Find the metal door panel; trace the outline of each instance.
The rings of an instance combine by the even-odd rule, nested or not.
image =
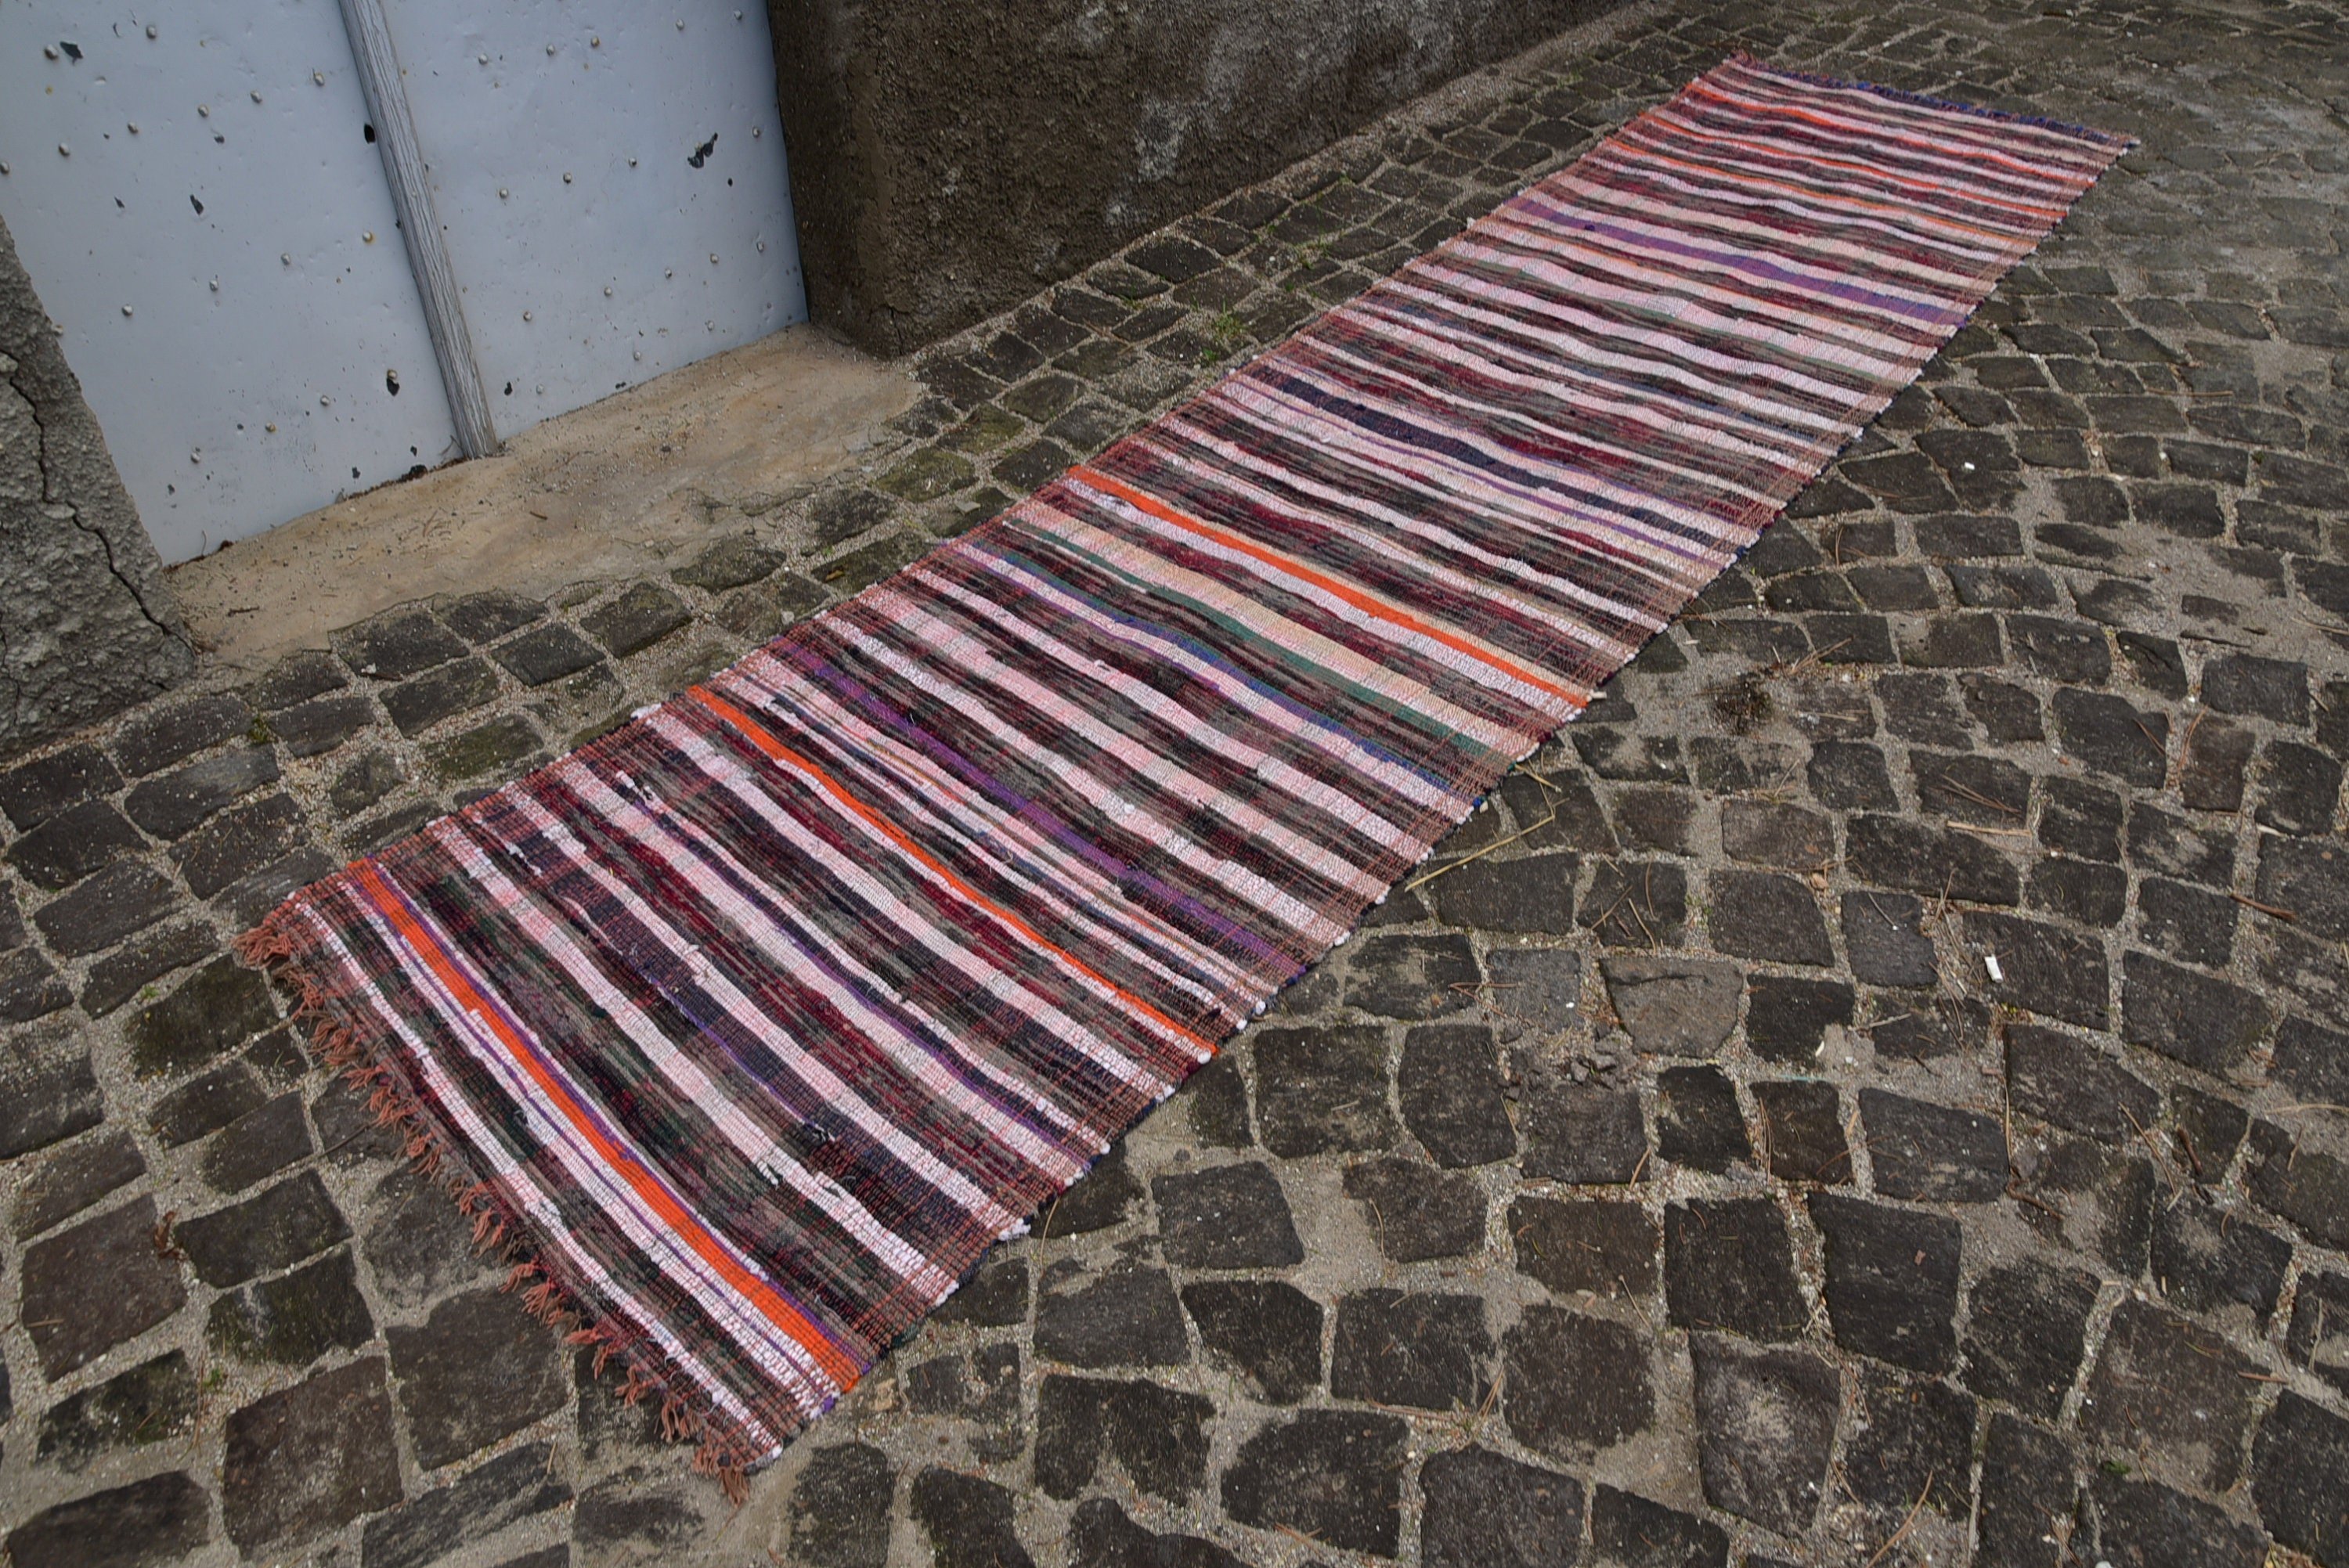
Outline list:
[[[0,8],[0,208],[117,461],[163,559],[182,561],[454,453],[448,409],[353,69],[347,39],[333,0],[193,0],[149,11],[53,0],[18,0]]]
[[[384,0],[388,18],[492,414],[501,436],[806,318],[764,5],[685,0],[666,6],[555,5],[547,0]]]

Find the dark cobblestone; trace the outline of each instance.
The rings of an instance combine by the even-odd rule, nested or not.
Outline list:
[[[1794,965],[1824,965],[1834,961],[1825,923],[1812,893],[1795,878],[1777,874],[1723,871],[1714,872],[1709,880],[1708,933],[1715,948],[1738,956]]]
[[[1382,1029],[1354,1027],[1331,1029],[1266,1031],[1257,1036],[1256,1050],[1257,1125],[1264,1147],[1276,1155],[1290,1158],[1335,1151],[1386,1149],[1397,1140],[1397,1130],[1386,1100],[1388,1048]]]
[[[1470,1255],[1481,1251],[1486,1241],[1485,1200],[1481,1187],[1466,1175],[1433,1171],[1402,1160],[1380,1160],[1356,1165],[1346,1171],[1343,1184],[1347,1196],[1360,1202],[1366,1210],[1381,1252],[1398,1264]]]
[[[691,617],[684,603],[668,591],[652,583],[640,583],[584,616],[581,623],[584,629],[615,656],[624,656],[642,650],[685,625]]]
[[[1601,1562],[1630,1568],[1727,1568],[1729,1537],[1719,1524],[1603,1484],[1595,1489],[1590,1531]]]
[[[1400,1537],[1402,1451],[1408,1428],[1400,1418],[1327,1409],[1308,1412],[1262,1429],[1245,1441],[1222,1482],[1223,1508],[1236,1522],[1260,1529],[1298,1531],[1328,1547],[1393,1557]]]
[[[2349,1543],[2349,1421],[2304,1397],[2286,1390],[2261,1429],[2253,1450],[2253,1494],[2261,1522],[2279,1542],[2309,1553],[2328,1565],[2341,1560],[2344,1543]]]
[[[1659,1075],[1657,1088],[1658,1154],[1665,1161],[1715,1173],[1726,1172],[1733,1162],[1750,1160],[1752,1151],[1733,1084],[1720,1069],[1708,1067],[1670,1068]]]
[[[471,643],[482,645],[542,618],[546,613],[543,603],[503,589],[491,589],[446,602],[436,602],[435,610],[443,624]]]
[[[167,1441],[192,1429],[199,1408],[198,1382],[184,1353],[175,1350],[132,1367],[51,1407],[41,1418],[36,1457],[69,1470],[80,1470],[110,1451]]]
[[[142,1196],[72,1226],[25,1249],[18,1284],[18,1318],[46,1376],[53,1379],[91,1362],[99,1356],[168,1318],[185,1303],[186,1290],[177,1261],[164,1254],[156,1239],[162,1222],[151,1198]],[[103,1292],[90,1293],[87,1283],[97,1277],[108,1282]]]
[[[1951,1364],[1962,1235],[1955,1221],[1823,1192],[1810,1199],[1809,1214],[1826,1240],[1825,1298],[1837,1340],[1848,1348],[1920,1371],[1941,1372]]]
[[[144,861],[123,861],[83,881],[71,891],[42,906],[32,918],[52,951],[64,959],[96,954],[155,923],[174,908],[174,889],[164,876]]]
[[[1767,1342],[1799,1337],[1810,1316],[1796,1279],[1785,1219],[1769,1199],[1696,1200],[1668,1206],[1664,1215],[1665,1283],[1670,1320],[1676,1326],[1694,1329],[1725,1329]]]
[[[74,1037],[69,1026],[46,1026],[18,1034],[7,1057],[0,1059],[0,1085],[7,1091],[0,1099],[0,1157],[11,1158],[42,1149],[99,1125],[105,1118],[105,1101],[88,1047]]]
[[[1987,1115],[1915,1099],[1876,1089],[1863,1089],[1859,1097],[1863,1124],[1875,1169],[1877,1191],[1896,1198],[1938,1202],[1976,1202],[1992,1201],[2003,1193],[2008,1164],[2006,1148],[1999,1121]]]
[[[19,830],[29,831],[66,808],[97,797],[108,795],[121,788],[121,777],[110,760],[91,745],[77,745],[0,773],[0,810]]]
[[[1171,1278],[1162,1270],[1118,1266],[1098,1275],[1088,1274],[1080,1264],[1055,1264],[1042,1278],[1037,1310],[1036,1347],[1040,1357],[1082,1367],[1181,1365],[1191,1357]]]
[[[1976,1524],[1982,1559],[1989,1562],[2048,1568],[2061,1561],[2064,1542],[2059,1533],[2072,1518],[2078,1487],[2072,1474],[2072,1457],[2061,1440],[2044,1429],[2000,1412],[1990,1417],[1982,1463],[1981,1502]]]
[[[1348,965],[1347,1000],[1365,1011],[1384,1016],[1410,1020],[1433,1018],[1465,1006],[1481,978],[1473,950],[1464,938],[1452,935],[1390,935],[1364,940]]]
[[[403,735],[415,735],[443,720],[481,707],[497,695],[500,686],[489,663],[479,658],[468,658],[419,675],[384,692],[380,697],[386,712]]]
[[[177,844],[171,852],[191,891],[200,898],[210,898],[258,866],[266,866],[291,853],[307,841],[307,822],[301,806],[292,796],[280,794],[222,813]]]
[[[111,750],[126,776],[139,778],[157,771],[194,753],[245,732],[252,719],[244,702],[232,695],[221,694],[162,707],[136,717],[118,733]]]
[[[1758,1134],[1772,1174],[1786,1181],[1837,1185],[1851,1181],[1851,1161],[1837,1092],[1832,1084],[1809,1080],[1755,1081],[1750,1085],[1759,1113]]]
[[[181,1223],[174,1234],[199,1279],[219,1289],[238,1284],[261,1274],[297,1263],[349,1236],[348,1226],[316,1175],[307,1172],[270,1188],[250,1199]]]
[[[2288,1242],[2230,1207],[2221,1208],[2196,1196],[2182,1196],[2162,1208],[2156,1217],[2150,1258],[2151,1274],[2169,1302],[2192,1312],[2214,1315],[2232,1304],[2248,1307],[2254,1323],[2264,1332],[2278,1303],[2293,1251]]]
[[[1638,1333],[1619,1322],[1543,1305],[1529,1306],[1504,1339],[1504,1412],[1512,1436],[1531,1449],[1571,1461],[1587,1462],[1593,1455],[1648,1429],[1655,1417],[1655,1393],[1647,1352]]]
[[[140,1010],[122,1030],[131,1047],[131,1065],[140,1073],[179,1073],[201,1066],[278,1020],[265,981],[233,960],[220,958],[198,970],[168,996]]]
[[[1426,1501],[1422,1526],[1421,1562],[1427,1568],[1571,1568],[1583,1526],[1585,1488],[1570,1477],[1473,1446],[1431,1456],[1421,1469],[1421,1487]]]
[[[1574,906],[1573,891],[1578,869],[1578,860],[1570,854],[1549,854],[1508,861],[1485,860],[1464,863],[1431,884],[1431,898],[1441,918],[1452,924],[1510,933],[1571,933]]]
[[[269,733],[296,759],[329,752],[374,721],[375,708],[366,698],[357,696],[326,697],[271,715],[266,722]]]
[[[1633,955],[1609,956],[1603,965],[1611,1004],[1640,1050],[1684,1057],[1708,1056],[1724,1043],[1736,1025],[1744,983],[1743,972],[1734,965],[1698,960],[1653,959]]]
[[[145,781],[127,793],[123,809],[147,832],[163,840],[176,840],[219,810],[261,786],[277,781],[281,774],[274,750],[251,748],[222,754]]]
[[[1642,1107],[1636,1092],[1571,1081],[1520,1052],[1516,1058],[1516,1075],[1526,1085],[1520,1115],[1524,1149],[1519,1164],[1526,1175],[1571,1182],[1622,1183],[1633,1181],[1651,1157]]]
[[[2220,1509],[2157,1483],[2127,1480],[2107,1470],[2091,1478],[2089,1491],[2095,1510],[2098,1551],[2118,1563],[2132,1564],[2177,1562],[2220,1568],[2227,1563],[2250,1568],[2264,1560],[2259,1531],[2230,1518]]]
[[[511,771],[533,755],[542,740],[532,722],[519,715],[508,715],[426,748],[426,758],[437,773],[451,782],[460,783],[492,774]]]
[[[1321,1384],[1323,1308],[1302,1292],[1285,1283],[1235,1280],[1200,1282],[1185,1287],[1181,1298],[1211,1358],[1236,1368],[1264,1400],[1276,1405],[1295,1405]]]
[[[23,1173],[12,1211],[13,1230],[19,1238],[28,1238],[91,1206],[101,1198],[147,1172],[146,1162],[134,1140],[119,1130],[100,1134],[64,1149]]]
[[[222,1511],[226,1534],[249,1555],[264,1545],[295,1546],[349,1520],[400,1500],[402,1489],[381,1358],[360,1360],[245,1406],[228,1417],[224,1431]]]
[[[1244,1568],[1240,1559],[1205,1538],[1171,1532],[1155,1534],[1132,1521],[1113,1501],[1096,1498],[1079,1505],[1071,1516],[1070,1563],[1077,1568],[1154,1568],[1160,1563],[1174,1563],[1185,1568]]]
[[[36,885],[53,890],[65,888],[126,854],[136,853],[146,846],[144,838],[121,813],[108,802],[92,800],[61,810],[16,841],[6,852],[10,864]]]
[[[1485,1325],[1484,1301],[1475,1295],[1409,1294],[1386,1288],[1350,1294],[1338,1303],[1330,1372],[1332,1396],[1380,1405],[1441,1410],[1478,1408],[1485,1391],[1484,1367],[1495,1348]]]
[[[493,1291],[475,1291],[445,1299],[416,1327],[391,1326],[386,1336],[402,1408],[419,1464],[431,1470],[464,1457],[561,1408],[571,1394],[567,1362],[557,1342],[526,1315],[516,1301]]]
[[[167,1561],[203,1547],[212,1538],[210,1499],[201,1485],[185,1472],[172,1472],[86,1495],[45,1510],[11,1530],[5,1539],[12,1559],[22,1563],[88,1564],[92,1568],[126,1568]]]
[[[474,1542],[486,1539],[512,1522],[558,1508],[572,1499],[569,1485],[554,1473],[552,1446],[543,1442],[519,1446],[446,1486],[421,1494],[395,1510],[369,1520],[362,1536],[367,1568],[420,1568]]]
[[[1775,1062],[1808,1066],[1823,1053],[1827,1030],[1850,1024],[1856,1001],[1852,987],[1842,982],[1757,975],[1750,983],[1746,1033],[1748,1045],[1758,1055]]]
[[[333,1350],[357,1350],[374,1338],[374,1325],[359,1289],[350,1252],[337,1252],[288,1274],[216,1297],[208,1317],[206,1341],[215,1348],[247,1361],[305,1367]]]
[[[791,1501],[789,1546],[792,1559],[817,1568],[882,1568],[888,1552],[889,1519],[895,1477],[886,1455],[868,1445],[849,1443],[826,1447],[815,1452],[800,1476]]]
[[[256,1074],[243,1062],[232,1062],[201,1075],[163,1096],[150,1113],[149,1129],[166,1148],[186,1143],[222,1129],[266,1102],[268,1093]]]
[[[1837,1427],[1842,1395],[1837,1370],[1823,1358],[1801,1350],[1749,1348],[1722,1336],[1697,1334],[1691,1339],[1701,1463],[1705,1496],[1714,1506],[1785,1534],[1807,1528],[1824,1497],[1828,1460]]]
[[[2240,1474],[2241,1440],[2250,1420],[2252,1391],[2247,1378],[2260,1372],[2258,1365],[2191,1320],[2138,1302],[2124,1301],[2116,1310],[2090,1378],[2080,1425],[2092,1445],[2166,1480],[2224,1492]]]
[[[1430,1025],[1407,1033],[1396,1073],[1396,1091],[1404,1124],[1440,1165],[1466,1167],[1508,1159],[1516,1152],[1516,1140],[1506,1113],[1504,1081],[1491,1031],[1480,1027]],[[1529,997],[1506,994],[1499,1006],[1512,1009],[1539,1003]]]
[[[1303,1254],[1278,1179],[1261,1162],[1242,1162],[1189,1175],[1163,1175],[1152,1182],[1164,1247],[1169,1260],[1184,1266],[1216,1268],[1279,1266],[1301,1261]]]
[[[357,673],[381,682],[398,681],[465,655],[464,644],[421,610],[396,611],[340,634],[334,640],[336,654]]]
[[[1216,1413],[1206,1398],[1167,1391],[1147,1382],[1117,1382],[1051,1374],[1039,1390],[1035,1460],[1037,1484],[1049,1495],[1067,1501],[1093,1484],[1103,1461],[1113,1459],[1138,1490],[1180,1504],[1204,1486],[1206,1471],[1206,1424]]]
[[[1971,1511],[1972,1490],[1968,1480],[1977,1428],[1977,1410],[1973,1399],[1941,1382],[1904,1379],[1868,1367],[1862,1372],[1859,1417],[1846,1448],[1846,1472],[1856,1497],[1894,1519],[1903,1518],[1920,1499],[1949,1518],[1962,1520]]]

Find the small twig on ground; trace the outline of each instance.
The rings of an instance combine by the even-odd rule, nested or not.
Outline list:
[[[1549,814],[1540,821],[1525,828],[1480,850],[1423,874],[1403,884],[1404,891],[1413,890],[1543,830],[1557,821],[1557,814],[1554,787],[1540,774],[1528,771],[1526,776],[1534,779],[1544,791]]]
[[[1873,1568],[1901,1541],[1909,1533],[1925,1503],[1938,1471],[1930,1471],[1918,1498],[1899,1527],[1868,1561],[1867,1568]]]
[[[152,1229],[151,1235],[153,1246],[158,1258],[172,1261],[185,1261],[188,1255],[176,1239],[175,1231],[178,1211],[172,1210],[163,1213]]]
[[[2004,1195],[2038,1209],[2060,1221],[2067,1217],[2063,1210],[2021,1189],[2017,1182],[2011,1181],[2006,1187]]]
[[[1853,639],[1847,637],[1823,648],[1816,649],[1792,663],[1776,666],[1766,673],[1773,678],[1794,679],[1800,678],[1835,652],[1848,645]]]
[[[2230,891],[2229,896],[2237,903],[2272,918],[2288,923],[2297,923],[2298,917],[2295,912],[2269,904],[2238,892]]]
[[[2166,1155],[2150,1131],[2124,1106],[2117,1107],[2152,1157],[2157,1166],[2169,1181],[2174,1199],[2182,1194],[2186,1184],[2176,1170],[2174,1161]]]
[[[2019,817],[2023,814],[2021,810],[1969,787],[1945,774],[1938,781],[1940,787],[1979,804],[1999,811],[2005,815]]]
[[[2199,1183],[2207,1180],[2207,1171],[2190,1136],[2185,1127],[2181,1125],[2175,1130],[2175,1134],[2194,1170],[2196,1179]]]

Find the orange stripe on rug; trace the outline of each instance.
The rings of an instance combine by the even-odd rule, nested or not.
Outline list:
[[[1578,710],[1588,707],[1588,697],[1542,678],[1516,663],[1469,639],[1413,616],[1381,598],[1279,552],[1197,519],[1089,465],[1076,465],[1065,476],[1124,500],[1159,520],[1237,552],[1285,573],[1307,581],[1367,614],[1427,637],[1531,687],[1548,693]]]
[[[361,861],[353,868],[370,902],[470,1014],[481,1020],[604,1161],[697,1253],[773,1325],[802,1347],[843,1393],[860,1379],[863,1370],[833,1344],[823,1329],[780,1295],[771,1285],[740,1265],[643,1162],[597,1128],[564,1085],[545,1067],[404,905],[406,902],[386,884],[374,863]]]
[[[808,776],[833,799],[954,888],[962,896],[1026,938],[1031,944],[1102,986],[1134,1010],[1212,1057],[1220,1048],[1118,985],[1044,936],[1013,913],[987,897],[844,788],[815,762],[790,748],[742,709],[704,686],[695,686],[684,694],[728,723],[763,754]]]

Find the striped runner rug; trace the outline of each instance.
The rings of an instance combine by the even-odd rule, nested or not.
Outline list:
[[[295,985],[329,1056],[376,1085],[378,1108],[519,1264],[533,1305],[622,1363],[711,1469],[757,1463],[831,1405],[965,1274],[1318,957],[1724,566],[1920,369],[2128,143],[2126,139],[1785,72],[1736,57],[1435,250],[1015,508],[601,739],[292,897],[240,946]]]

